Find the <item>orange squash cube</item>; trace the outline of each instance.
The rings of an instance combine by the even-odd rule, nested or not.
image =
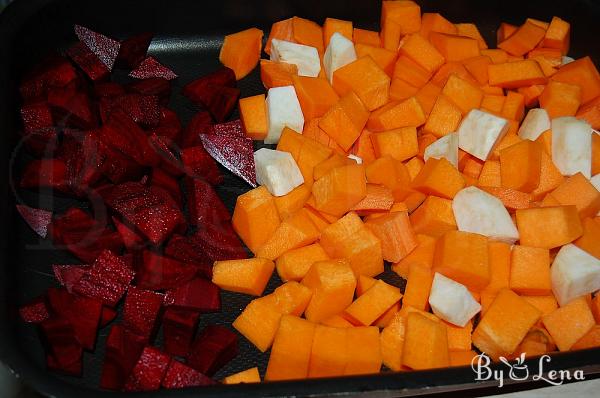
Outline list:
[[[361,165],[347,165],[349,166],[339,167],[332,170],[314,183],[312,190],[315,201],[316,209],[335,216],[340,216],[346,213],[366,196],[366,183],[365,168]]]
[[[407,315],[404,342],[404,347],[402,353],[402,364],[415,370],[422,369],[428,369],[445,367],[449,365],[449,357],[447,333],[446,328],[442,322],[430,319],[421,314],[416,312],[412,312]]]
[[[560,351],[565,351],[570,350],[573,345],[590,331],[595,324],[594,317],[585,297],[580,297],[557,309],[551,313],[546,315],[542,318],[542,322],[552,337]]]
[[[382,315],[390,308],[401,299],[402,295],[397,287],[392,286],[378,279],[372,287],[365,292],[346,308],[344,312],[345,316],[354,324],[358,326],[370,326]]]
[[[429,158],[420,172],[415,178],[412,183],[414,189],[428,195],[433,195],[449,199],[453,199],[456,193],[465,187],[465,180],[461,173],[447,160],[444,158],[439,159]]]
[[[336,70],[333,74],[333,87],[339,96],[343,96],[352,91],[358,96],[368,111],[375,110],[388,102],[389,94],[390,78],[375,62],[370,56],[364,56],[351,63],[344,66]]]
[[[294,316],[287,315],[282,317],[274,339],[265,376],[265,380],[285,380],[306,378],[308,375],[309,365],[315,332],[316,324]]]
[[[216,261],[213,267],[213,273],[212,282],[218,286],[225,290],[257,296],[261,296],[274,269],[274,262],[265,258],[253,258],[248,259]]]
[[[518,245],[515,245],[512,250],[511,257],[510,282],[510,289],[519,294],[543,296],[551,294],[552,290],[552,285],[550,275],[550,255],[548,249],[536,248]]]
[[[238,197],[232,218],[232,225],[235,231],[250,250],[254,252],[271,237],[280,224],[280,219],[274,199],[265,187],[261,186],[245,193]]]

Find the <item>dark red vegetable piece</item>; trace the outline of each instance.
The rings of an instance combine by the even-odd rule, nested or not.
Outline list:
[[[189,83],[183,88],[183,95],[187,97],[194,102],[202,102],[202,95],[197,95],[202,93],[205,87],[210,84],[217,86],[225,86],[235,88],[236,86],[236,81],[235,74],[232,69],[226,67],[222,67]]]
[[[185,182],[187,197],[187,204],[189,215],[188,221],[192,225],[202,227],[207,224],[222,223],[231,220],[231,215],[214,189],[209,183],[201,179],[186,177]]]
[[[145,59],[147,51],[153,36],[153,33],[145,32],[128,38],[122,41],[121,44],[117,60],[117,66],[129,69],[135,69]]]
[[[189,263],[193,263],[197,270],[197,276],[212,279],[212,269],[213,261],[204,253],[202,248],[194,241],[193,237],[186,237],[179,235],[174,235],[169,241],[165,248],[165,255],[183,262]]]
[[[104,98],[102,97],[112,98],[120,96],[126,94],[125,88],[121,84],[114,82],[98,82],[94,85],[93,90],[94,96],[97,98]]]
[[[174,306],[194,310],[205,313],[212,312],[219,312],[221,307],[219,288],[211,282],[202,278],[196,278],[183,284],[172,290],[167,291],[165,298],[165,306]]]
[[[187,148],[201,145],[200,134],[213,134],[214,132],[212,118],[209,112],[205,111],[200,111],[195,114],[189,122],[183,132],[181,140],[181,148]]]
[[[66,373],[77,375],[81,375],[81,368],[83,349],[75,335],[74,329],[69,321],[61,317],[51,317],[40,323],[40,329],[48,350],[48,355],[52,356],[53,360],[48,363],[53,370],[62,371]],[[74,370],[80,370],[75,373]]]
[[[220,185],[223,181],[223,177],[216,162],[208,153],[203,146],[195,146],[193,147],[189,147],[181,151],[181,158],[185,173],[189,176],[195,178],[201,178],[213,185]]]
[[[44,321],[49,318],[49,314],[48,309],[46,303],[45,297],[39,297],[24,305],[19,308],[19,314],[21,318],[24,322],[31,323],[39,323]]]
[[[25,148],[34,156],[38,158],[52,158],[56,156],[59,148],[59,129],[52,127],[50,128],[43,129],[25,134],[22,138]]]
[[[138,233],[117,218],[113,216],[112,219],[117,231],[120,235],[123,242],[126,248],[130,250],[143,246],[144,240]]]
[[[212,376],[221,368],[235,357],[239,351],[237,334],[222,326],[216,325],[209,325],[197,336],[193,344],[190,352],[187,358],[188,365],[205,375]]]
[[[244,138],[205,134],[201,134],[201,139],[204,147],[212,157],[226,168],[241,178],[253,187],[257,187],[256,178],[256,173],[254,159],[254,150],[252,141]]]
[[[99,57],[82,42],[77,42],[68,49],[67,48],[66,53],[81,70],[93,81],[105,80],[109,76],[110,72],[109,68],[105,65]]]
[[[24,220],[36,234],[43,238],[47,237],[47,232],[48,226],[51,222],[52,218],[52,212],[42,209],[38,209],[18,204],[20,205],[16,205],[17,210]]]
[[[150,184],[154,186],[160,187],[167,191],[172,198],[177,202],[180,208],[184,207],[183,206],[183,195],[181,189],[179,185],[179,181],[171,174],[167,173],[162,169],[158,168],[153,168],[151,175]]]
[[[99,327],[101,328],[105,327],[112,322],[116,318],[118,314],[116,310],[112,308],[103,305],[102,309]]]
[[[172,360],[169,366],[162,382],[162,387],[168,389],[176,389],[180,388],[204,386],[216,384],[214,380],[191,368],[176,360]]]
[[[158,318],[164,299],[164,295],[159,293],[141,289],[131,286],[128,290],[125,300],[123,312],[123,325],[136,334],[145,337],[149,343],[151,339],[157,328],[156,322]]]
[[[218,123],[213,126],[214,134],[230,137],[234,137],[247,138],[245,135],[242,124],[240,118],[229,122]]]
[[[192,95],[200,100],[196,101],[204,106],[210,113],[216,122],[223,122],[229,117],[237,105],[240,94],[240,90],[236,88],[211,84],[208,84],[203,87],[201,92],[197,92]]]
[[[138,79],[145,79],[157,77],[163,78],[169,81],[175,79],[179,76],[169,68],[159,62],[155,57],[149,56],[144,59],[137,67],[137,68],[129,73],[130,77]]]
[[[58,361],[53,355],[48,353],[46,356],[46,364],[48,369],[55,372],[65,374],[65,375],[78,377],[82,375],[83,362],[82,357],[74,362],[65,365],[61,365]]]
[[[142,260],[138,267],[136,275],[136,285],[143,289],[159,290],[172,289],[178,287],[194,278],[196,274],[196,269],[193,265],[169,258],[145,249],[142,256]]]
[[[27,164],[21,177],[20,184],[20,188],[49,188],[54,189],[60,192],[66,193],[70,192],[67,181],[67,168],[65,162],[59,159],[39,159],[37,160],[33,160]]]
[[[55,277],[60,284],[66,288],[69,293],[72,293],[73,286],[79,282],[83,275],[89,272],[90,266],[88,265],[62,265],[54,264],[52,266]]]
[[[183,166],[181,161],[179,158],[178,149],[174,143],[169,138],[152,134],[149,138],[150,145],[151,145],[161,159],[160,167],[165,171],[173,176],[178,177],[184,174]]]
[[[179,140],[182,128],[179,118],[175,112],[165,107],[161,107],[161,113],[159,122],[158,126],[150,130],[151,134],[155,134],[158,136],[166,137],[175,142]]]
[[[145,347],[139,359],[133,368],[129,377],[122,390],[129,392],[138,391],[154,391],[160,388],[162,381],[171,360],[170,356],[153,347]]]
[[[22,106],[20,112],[25,134],[41,131],[52,128],[54,126],[54,122],[51,110],[47,102],[43,101],[26,104]]]
[[[133,121],[145,127],[154,127],[158,125],[160,120],[160,110],[158,97],[154,95],[144,95],[137,93],[130,93],[111,99],[113,100],[109,103],[105,101],[103,104],[103,117],[107,119],[114,109],[119,108],[129,115]]]
[[[239,259],[248,258],[247,252],[233,228],[229,222],[219,224],[206,224],[195,233],[191,238],[195,243],[196,247],[208,256],[213,261],[218,261],[230,259]]]
[[[64,87],[51,88],[48,93],[48,102],[53,113],[53,120],[57,125],[84,129],[91,129],[97,125],[96,116],[91,106],[88,94],[80,89],[76,84],[72,83]]]
[[[79,25],[75,25],[74,30],[79,40],[83,43],[96,55],[109,71],[112,71],[116,59],[119,53],[120,45],[118,41]]]
[[[164,106],[168,104],[171,92],[171,85],[169,81],[163,78],[159,77],[150,78],[134,81],[127,86],[128,90],[142,95],[151,95],[156,96],[160,99],[160,104]]]
[[[133,368],[137,362],[146,343],[144,337],[137,335],[123,327],[121,324],[116,324],[111,327],[106,343],[106,348],[100,384],[101,388],[113,390],[121,390],[125,384]]]
[[[65,57],[53,55],[49,57],[37,65],[30,73],[25,76],[20,85],[19,90],[22,98],[26,102],[45,100],[49,89],[55,87],[63,87],[77,80],[78,76],[77,72],[71,63]]]
[[[187,355],[197,328],[200,315],[198,311],[188,309],[173,307],[167,307],[164,312],[162,325],[163,327],[163,343],[165,352],[171,355],[183,357]]]

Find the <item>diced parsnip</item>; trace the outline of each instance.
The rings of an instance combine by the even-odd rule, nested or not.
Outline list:
[[[471,318],[481,310],[481,306],[473,297],[467,288],[463,285],[439,273],[435,273],[429,299],[429,303],[434,314],[440,318],[456,326],[463,327],[468,323]]]
[[[304,126],[304,117],[295,90],[293,86],[284,86],[269,89],[266,101],[267,106],[269,126],[267,136],[264,141],[267,144],[274,144],[278,143],[283,129],[287,127],[301,134]]]
[[[537,108],[529,110],[529,111],[524,119],[518,132],[520,138],[534,141],[545,131],[551,128],[551,123],[550,119],[546,110],[542,108]]]
[[[266,148],[262,148],[254,153],[254,157],[256,169],[256,175],[257,183],[266,187],[271,194],[277,197],[286,195],[295,188],[303,184],[304,180],[299,168],[291,154],[287,152],[273,150]]]
[[[323,66],[325,70],[328,81],[332,84],[333,82],[333,73],[338,69],[350,63],[355,61],[357,57],[353,42],[336,31],[331,37],[328,45],[325,51],[323,59]]]
[[[554,260],[551,270],[552,290],[560,306],[563,306],[573,300],[581,296],[591,293],[600,289],[600,260],[576,246],[572,244],[567,244],[561,248]]]
[[[270,61],[283,62],[296,65],[298,68],[298,76],[317,77],[321,69],[321,65],[318,50],[314,47],[298,44],[283,40],[273,39],[271,42],[271,48]]]
[[[440,138],[431,144],[425,149],[424,156],[424,160],[426,161],[430,158],[440,159],[441,158],[445,158],[456,167],[458,168],[458,133],[450,133]]]
[[[592,154],[592,128],[587,122],[573,117],[562,117],[552,120],[552,160],[563,175],[567,176],[571,176],[579,172],[589,179],[591,176]]]
[[[472,109],[462,122],[458,130],[459,144],[459,148],[481,160],[485,161],[488,157],[497,143],[502,139],[507,132],[510,126],[507,120],[480,110]]]

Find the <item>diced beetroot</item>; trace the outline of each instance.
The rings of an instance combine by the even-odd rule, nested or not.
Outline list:
[[[44,297],[39,297],[24,305],[19,308],[19,314],[21,318],[24,322],[31,323],[39,323],[44,321],[49,318],[49,314]]]
[[[233,228],[229,222],[219,224],[206,224],[195,233],[192,238],[199,249],[214,261],[218,261],[230,259],[239,259],[248,258],[247,252]]]
[[[158,97],[154,95],[142,95],[138,93],[132,93],[113,98],[110,103],[104,102],[103,105],[103,118],[108,119],[110,114],[117,108],[119,108],[129,115],[134,122],[146,127],[154,127],[158,125],[160,118],[160,110]]]
[[[59,146],[59,132],[57,128],[49,128],[31,132],[23,136],[23,143],[27,150],[33,155],[38,158],[51,158],[55,157]]]
[[[98,131],[99,138],[107,145],[119,150],[133,159],[141,165],[148,166],[155,166],[160,163],[160,159],[152,147],[150,146],[148,138],[144,132],[126,113],[119,109],[114,109],[111,113],[106,123]]]
[[[106,224],[96,220],[84,211],[78,208],[71,208],[64,214],[55,218],[49,226],[48,231],[49,235],[55,244],[59,244],[65,245],[66,249],[86,263],[92,263],[106,249],[112,250],[118,252],[123,247],[123,243],[118,233],[107,228]]]
[[[129,69],[135,69],[145,59],[147,51],[153,36],[153,33],[146,32],[128,38],[122,41],[121,44],[117,60],[117,66]]]
[[[77,368],[81,369],[80,365],[82,360],[83,350],[75,335],[74,328],[68,320],[60,317],[51,317],[40,323],[40,328],[48,349],[48,354],[54,358],[51,364],[53,369],[67,372],[68,373],[73,373],[72,370]],[[78,371],[77,375],[82,373]]]
[[[209,325],[197,336],[193,344],[190,352],[187,358],[188,365],[202,373],[209,376],[213,375],[221,368],[235,357],[239,352],[237,335],[230,330],[222,326],[214,325]]]
[[[124,244],[127,249],[135,249],[142,246],[144,242],[143,238],[136,232],[131,228],[117,218],[113,216],[112,219],[118,233],[119,233]]]
[[[77,128],[86,129],[93,128],[96,124],[96,117],[92,109],[88,95],[74,84],[68,86],[50,89],[48,93],[48,103],[52,109],[54,121],[59,125]]]
[[[141,289],[132,286],[129,287],[125,301],[123,313],[123,325],[130,330],[137,334],[146,338],[149,343],[156,328],[156,321],[158,318],[164,298],[163,294]]]
[[[195,93],[194,97],[201,98],[198,102],[206,108],[217,122],[223,122],[228,118],[236,107],[240,96],[240,89],[235,88],[210,84],[208,84],[203,87],[201,93]]]
[[[256,187],[256,175],[254,159],[254,150],[252,141],[244,138],[205,134],[201,134],[201,139],[204,147],[207,151],[216,161],[251,185],[252,187]]]
[[[197,328],[200,315],[198,311],[174,307],[167,307],[163,316],[163,326],[164,350],[169,354],[175,356],[186,356],[190,347]]]
[[[110,71],[104,63],[82,42],[77,42],[68,49],[67,48],[66,53],[92,81],[98,81],[106,79],[109,75]]]
[[[88,265],[62,265],[54,264],[52,266],[55,277],[60,284],[66,288],[69,293],[72,293],[73,286],[77,284],[86,273],[89,272],[90,266]]]
[[[52,220],[52,212],[46,210],[33,208],[29,207],[25,205],[16,205],[17,210],[24,220],[31,228],[38,235],[43,238],[47,237],[47,232],[48,226]]]
[[[65,289],[50,288],[47,292],[49,306],[55,314],[68,320],[72,326],[78,341],[84,349],[93,350],[95,343],[102,310],[102,303],[98,300],[90,298],[77,296],[70,293]]]
[[[61,158],[64,160],[67,167],[67,178],[70,189],[77,195],[82,197],[87,196],[90,191],[102,177],[103,173],[103,167],[106,160],[106,152],[103,145],[97,140],[96,135],[92,132],[80,134],[71,134],[65,135],[61,149]]]
[[[99,82],[94,85],[93,90],[95,97],[100,98],[106,97],[111,98],[117,97],[125,94],[125,88],[121,84],[114,82]]]
[[[167,291],[165,298],[165,306],[174,306],[189,309],[196,310],[204,313],[220,311],[221,306],[220,295],[220,289],[210,281],[202,278],[196,278],[171,290]]]
[[[174,200],[163,190],[158,187],[145,186],[137,182],[130,182],[103,189],[99,192],[106,204],[119,214],[125,220],[145,236],[155,245],[161,244],[179,225],[184,224],[184,216]]]
[[[194,147],[189,147],[181,151],[181,158],[184,168],[185,173],[189,176],[195,178],[201,178],[213,185],[220,185],[223,181],[223,177],[218,167],[216,162],[206,151],[203,146],[196,146]]]
[[[133,92],[143,95],[150,95],[159,97],[160,104],[164,106],[168,104],[170,98],[171,92],[171,85],[169,81],[163,78],[158,77],[134,81],[128,85],[128,89]]]
[[[101,388],[113,390],[118,390],[122,389],[146,344],[144,337],[136,335],[119,324],[115,324],[111,328],[106,343],[106,348],[100,384]]]
[[[37,159],[28,163],[23,172],[20,182],[20,188],[49,188],[54,189],[60,192],[66,193],[70,192],[67,182],[67,168],[64,162],[59,159]]]
[[[187,148],[201,145],[200,134],[213,134],[214,132],[212,118],[209,112],[205,111],[200,111],[194,115],[184,130],[181,142],[181,148]]]
[[[136,275],[136,285],[141,288],[145,289],[158,290],[170,289],[175,288],[193,279],[196,274],[196,268],[192,265],[177,260],[162,256],[146,249],[143,253],[141,264],[139,264]]]
[[[70,364],[61,365],[55,357],[51,354],[46,354],[46,364],[48,369],[55,372],[62,373],[69,376],[74,376],[76,377],[81,376],[82,372],[83,364],[82,357],[78,360]]]
[[[150,183],[154,186],[160,187],[167,191],[170,195],[178,204],[181,209],[183,206],[183,196],[179,185],[179,181],[175,179],[172,175],[167,173],[159,168],[152,169],[151,179]]]
[[[207,224],[220,223],[226,222],[231,219],[231,215],[214,189],[209,183],[201,179],[186,177],[185,182],[187,197],[187,204],[189,215],[189,224],[201,227]]]
[[[134,276],[134,272],[121,257],[114,255],[110,250],[106,250],[101,253],[92,266],[89,272],[85,274],[73,288],[74,292],[87,297],[96,298],[102,301],[107,306],[114,307],[125,293]]]
[[[176,360],[172,360],[167,370],[162,383],[162,388],[172,389],[176,389],[190,387],[204,386],[216,384],[214,380],[191,368]]]
[[[161,113],[159,122],[158,126],[151,130],[151,134],[155,134],[158,136],[166,137],[174,142],[178,141],[180,136],[182,127],[179,119],[176,113],[169,109],[161,106]]]
[[[232,121],[221,123],[216,124],[213,126],[214,130],[214,134],[230,137],[234,137],[247,138],[245,135],[242,124],[240,118]]]
[[[115,319],[116,319],[118,312],[114,309],[103,305],[101,314],[99,327],[102,328],[106,327],[109,324]]]
[[[217,86],[225,86],[233,88],[236,87],[236,81],[235,74],[232,69],[226,67],[222,67],[207,75],[205,75],[197,79],[186,85],[183,89],[183,95],[187,97],[194,102],[198,102],[202,103],[204,98],[202,94],[206,86],[210,84]]]
[[[79,40],[83,43],[96,55],[109,71],[112,70],[116,59],[119,53],[120,46],[119,42],[106,36],[79,25],[75,25],[74,30]]]
[[[133,78],[140,79],[145,79],[158,77],[163,78],[169,81],[175,79],[179,76],[169,68],[160,63],[158,60],[151,56],[144,59],[138,66],[136,69],[130,72],[129,76]]]
[[[179,235],[174,235],[169,241],[165,249],[165,255],[186,263],[193,263],[197,270],[197,276],[212,279],[212,271],[213,261],[205,254],[200,246],[194,241],[193,237],[186,237]]]
[[[123,389],[125,391],[153,391],[159,389],[172,357],[166,354],[153,347],[145,347],[139,359],[133,368],[129,377]]]
[[[44,130],[54,127],[54,121],[50,108],[46,102],[36,102],[23,105],[20,111],[25,133],[28,134],[42,130]]]
[[[150,145],[151,145],[161,159],[160,167],[165,171],[173,176],[178,177],[184,174],[182,162],[179,160],[176,146],[169,138],[152,134],[149,138]]]
[[[51,56],[41,63],[23,79],[19,88],[21,95],[25,102],[30,102],[38,100],[42,100],[46,98],[48,90],[54,87],[63,87],[77,80],[78,78],[77,72],[71,63],[66,58],[58,56]]]
[[[104,161],[101,168],[103,175],[113,183],[117,184],[138,179],[140,178],[144,170],[142,166],[133,159],[120,151],[109,146],[100,140],[96,139],[98,146],[98,151]]]

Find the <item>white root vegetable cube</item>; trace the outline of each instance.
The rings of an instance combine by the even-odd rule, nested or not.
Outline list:
[[[551,128],[551,122],[548,114],[546,110],[542,108],[537,108],[529,110],[529,111],[524,119],[518,132],[518,136],[523,139],[534,141],[545,131]]]
[[[346,65],[355,61],[357,57],[353,42],[336,31],[331,37],[328,45],[325,51],[323,59],[323,66],[325,70],[328,81],[332,84],[333,74],[336,70]]]
[[[592,157],[592,128],[587,122],[573,117],[561,117],[552,120],[552,160],[561,173],[566,176],[571,176],[580,172],[588,179],[591,177]]]
[[[296,92],[293,86],[283,86],[269,89],[266,101],[267,106],[269,127],[267,136],[264,141],[267,144],[274,144],[278,143],[282,130],[287,127],[301,134],[304,126],[304,119],[301,107],[297,97]]]
[[[458,169],[458,133],[450,133],[440,138],[431,144],[425,149],[424,154],[424,160],[426,161],[430,158],[438,159],[442,158],[446,159]]]
[[[472,186],[463,189],[457,193],[452,202],[452,207],[459,232],[460,231],[475,233],[486,236],[492,239],[509,243],[513,243],[519,239],[519,233],[509,213],[501,201],[494,196],[476,187]]]
[[[452,324],[460,327],[464,327],[472,317],[476,315],[481,309],[481,306],[472,296],[467,287],[439,273],[435,273],[429,297],[429,303],[434,314],[440,318]]]
[[[256,169],[256,175],[257,183],[266,187],[269,192],[275,196],[283,196],[290,192],[295,188],[303,184],[304,180],[299,168],[290,153],[266,148],[262,148],[254,153],[254,157]]]
[[[469,113],[463,120],[458,130],[459,142],[459,148],[485,162],[495,146],[504,136],[509,128],[509,124],[507,120],[480,110],[472,109]]]
[[[551,272],[552,290],[560,306],[562,306],[579,297],[593,292],[600,289],[600,260],[576,246],[572,244],[567,244],[561,248],[555,258],[551,268]]]
[[[270,60],[279,62],[283,62],[296,65],[298,68],[298,76],[317,77],[321,69],[321,64],[318,50],[314,47],[304,45],[290,42],[285,40],[273,39],[271,42],[271,49]]]

